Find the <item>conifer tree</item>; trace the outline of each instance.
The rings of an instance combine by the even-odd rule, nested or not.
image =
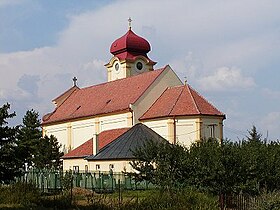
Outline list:
[[[23,166],[25,169],[24,165],[26,164],[28,168],[29,167],[33,165],[35,155],[38,147],[39,141],[40,141],[42,136],[42,132],[40,126],[39,113],[33,110],[33,109],[27,111],[23,119],[23,123],[20,127],[17,137],[18,143],[18,151],[22,161]]]
[[[39,142],[34,159],[34,163],[36,168],[41,169],[45,168],[48,169],[60,169],[61,167],[61,158],[63,154],[60,150],[61,146],[57,140],[52,134],[50,137],[46,136],[42,137]]]
[[[261,142],[262,140],[262,134],[261,134],[257,131],[256,126],[253,125],[252,129],[248,131],[249,135],[248,137],[247,135],[247,140],[253,142]]]
[[[0,107],[0,161],[0,183],[2,182],[6,183],[14,179],[15,176],[19,174],[19,160],[17,156],[16,147],[16,140],[15,142],[16,137],[17,127],[9,127],[8,124],[8,119],[10,119],[16,116],[15,112],[9,114],[10,104],[7,103]]]

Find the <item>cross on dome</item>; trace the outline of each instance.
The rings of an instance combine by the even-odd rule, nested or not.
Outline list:
[[[132,20],[130,16],[128,19],[128,22],[129,30],[131,30],[131,24]]]

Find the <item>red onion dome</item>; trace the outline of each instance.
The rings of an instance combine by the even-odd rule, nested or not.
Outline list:
[[[149,42],[143,38],[137,35],[131,30],[129,30],[126,34],[121,37],[113,42],[110,48],[110,52],[114,55],[116,55],[123,52],[134,52],[145,53],[145,54],[149,52],[151,48]]]

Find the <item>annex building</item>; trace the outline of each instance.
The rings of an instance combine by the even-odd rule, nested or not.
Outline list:
[[[76,84],[68,90],[53,100],[55,107],[54,112],[44,115],[42,125],[44,135],[54,135],[62,145],[64,153],[63,160],[63,170],[70,170],[90,171],[98,170],[105,171],[112,170],[116,172],[132,171],[128,161],[133,160],[132,149],[142,145],[148,139],[159,141],[167,140],[171,143],[177,143],[187,146],[204,138],[214,137],[221,140],[223,136],[223,122],[225,115],[216,108],[188,84],[183,84],[176,74],[169,65],[156,69],[154,67],[156,63],[148,57],[148,53],[151,49],[149,42],[132,31],[130,27],[126,34],[111,43],[110,52],[113,56],[105,66],[107,71],[108,81],[101,84],[80,88]]]

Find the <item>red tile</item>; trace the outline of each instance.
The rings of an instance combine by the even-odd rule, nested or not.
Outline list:
[[[110,113],[122,111],[129,109],[129,104],[133,104],[147,89],[164,70],[166,68],[156,70],[138,75],[105,83],[89,87],[76,90],[59,106],[50,114],[43,116],[43,125],[48,123],[68,121],[74,119]]]
[[[163,93],[140,119],[141,120],[156,118],[163,117],[181,116],[200,115],[208,115],[221,116],[225,117],[225,115],[216,108],[210,103],[191,87],[188,85],[181,85],[183,86],[171,87],[166,89]]]
[[[68,153],[63,156],[62,159],[81,158],[83,158],[89,156],[93,154],[93,140],[92,138],[90,139],[78,147],[72,150]],[[99,141],[99,150],[101,149],[105,146],[113,141],[128,130],[130,128],[120,128],[118,129],[114,129],[101,132],[98,137]]]

